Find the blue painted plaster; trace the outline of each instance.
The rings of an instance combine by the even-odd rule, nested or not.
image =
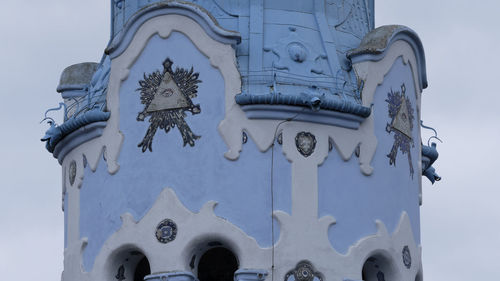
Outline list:
[[[109,56],[103,56],[100,64],[90,63],[77,64],[66,68],[61,76],[61,82],[57,89],[65,100],[65,103],[60,103],[58,108],[48,109],[45,113],[45,119],[49,120],[50,127],[40,141],[46,142],[46,148],[61,163],[68,152],[78,145],[93,138],[100,136],[110,115],[110,112],[105,112],[106,102],[106,96],[110,70],[110,60]],[[60,110],[64,108],[64,121],[61,125],[57,125],[53,119],[47,116],[47,112]],[[90,80],[88,84],[82,84],[83,80]]]
[[[110,114],[109,112],[104,112],[99,109],[95,109],[93,110],[87,111],[78,116],[71,118],[65,122],[60,125],[55,124],[53,121],[49,122],[50,127],[40,141],[46,142],[46,148],[50,153],[54,152],[58,144],[67,136],[76,131],[80,128],[87,125],[98,122],[105,121],[109,118]],[[55,154],[54,157],[58,157]]]
[[[144,5],[134,4],[129,1],[129,5],[124,10],[133,12],[133,15],[128,16],[126,22],[119,32],[113,35],[109,45],[104,52],[114,58],[120,55],[130,43],[133,37],[141,25],[148,20],[155,17],[168,14],[174,14],[186,16],[196,21],[204,29],[207,34],[217,41],[229,44],[236,44],[240,39],[238,32],[224,29],[218,23],[213,16],[200,6],[191,4],[187,2],[169,1],[162,1],[145,6]],[[143,7],[140,9],[127,8],[130,7],[139,7]]]
[[[85,142],[98,137],[102,135],[103,130],[107,123],[106,121],[98,121],[83,125],[73,132],[63,137],[57,144],[52,152],[54,157],[58,159],[59,163],[62,164],[64,159],[67,154],[77,147]]]
[[[330,154],[318,171],[319,191],[319,217],[332,214],[338,222],[330,227],[328,236],[333,247],[340,252],[345,253],[350,246],[365,236],[377,233],[375,220],[381,220],[386,226],[390,234],[394,231],[404,210],[408,213],[416,243],[420,244],[419,185],[420,170],[412,177],[410,176],[408,158],[399,151],[396,160],[396,166],[390,165],[388,156],[395,138],[385,130],[386,126],[390,121],[386,99],[390,89],[398,90],[403,82],[406,86],[406,94],[410,99],[415,112],[415,119],[412,133],[415,146],[411,148],[413,166],[417,168],[420,157],[420,146],[419,115],[416,111],[415,89],[412,72],[409,65],[404,65],[401,58],[398,58],[385,78],[383,83],[377,87],[374,98],[373,115],[375,123],[375,132],[378,142],[377,149],[372,164],[374,171],[370,177],[360,176],[358,159],[353,155],[349,161],[344,162],[334,150]]]
[[[320,109],[350,113],[364,117],[370,115],[370,109],[361,105],[360,87],[350,61],[346,56],[347,51],[358,47],[361,40],[373,27],[373,1],[357,0],[350,1],[336,0],[295,1],[285,0],[248,1],[228,0],[195,0],[182,2],[150,0],[112,0],[112,40],[106,51],[114,58],[124,50],[137,30],[144,21],[161,14],[174,13],[186,15],[198,21],[208,34],[219,41],[233,44],[242,76],[242,94],[236,97],[237,103],[242,105],[257,104],[274,104],[307,107],[311,97],[321,100],[318,105]]]
[[[373,0],[350,2],[364,6],[354,12],[366,12],[366,17],[340,18],[340,14],[350,14],[341,0],[326,0],[302,1],[272,0],[239,1],[233,0],[190,0],[204,9],[175,9],[186,4],[159,4],[149,11],[145,6],[162,1],[154,0],[112,0],[112,40],[107,51],[113,58],[125,50],[139,26],[148,19],[165,13],[161,9],[168,8],[170,13],[180,13],[195,18],[215,40],[233,44],[242,78],[243,97],[255,104],[292,104],[300,98],[307,97],[299,106],[308,106],[312,99],[326,96],[324,104],[332,103],[331,110],[356,114],[364,118],[371,113],[375,117],[378,147],[372,164],[376,171],[369,177],[361,176],[356,157],[344,162],[334,150],[319,170],[319,204],[318,217],[333,215],[338,222],[329,229],[328,235],[333,247],[341,252],[363,237],[376,232],[375,220],[382,220],[390,232],[394,231],[403,210],[409,214],[416,241],[420,242],[418,194],[419,177],[410,178],[406,156],[398,152],[396,166],[390,166],[387,156],[394,138],[384,130],[388,121],[386,97],[391,87],[397,88],[405,81],[408,93],[415,93],[411,70],[398,59],[383,83],[377,89],[372,113],[361,105],[358,85],[350,61],[380,60],[391,43],[402,38],[413,45],[419,64],[420,83],[425,89],[425,62],[420,41],[408,30],[386,33],[387,37],[364,37],[373,27]],[[148,212],[162,190],[167,187],[173,188],[180,200],[190,211],[197,212],[209,200],[220,202],[214,213],[239,227],[263,247],[270,246],[279,236],[279,226],[275,220],[272,238],[272,208],[291,213],[291,168],[277,144],[262,154],[249,137],[237,162],[222,157],[227,148],[217,131],[217,126],[224,117],[224,82],[220,74],[183,34],[173,33],[166,41],[154,35],[120,89],[120,129],[125,137],[119,160],[120,169],[114,176],[108,173],[103,158],[94,173],[86,165],[80,195],[80,236],[90,239],[83,255],[84,270],[90,271],[103,243],[122,226],[120,216],[128,211],[138,221]],[[136,87],[143,74],[158,70],[167,55],[172,59],[175,67],[194,67],[202,82],[194,102],[200,104],[202,112],[195,116],[187,115],[186,121],[195,133],[201,136],[194,147],[182,147],[182,139],[176,128],[168,133],[158,131],[154,139],[153,152],[142,153],[137,146],[147,128],[147,122],[136,122],[137,113],[143,110]],[[105,98],[109,65],[91,82]],[[419,126],[415,124],[413,131],[415,146],[412,150],[413,166],[418,167],[420,148]],[[69,94],[63,97],[82,96],[88,84],[66,85]],[[370,49],[373,38],[385,38],[381,48]],[[291,43],[304,44],[304,50],[285,48]],[[65,212],[65,246],[67,238],[67,212]],[[361,43],[362,47],[353,52],[347,52]],[[64,206],[67,211],[68,198],[66,194]],[[415,95],[409,95],[415,107]],[[208,17],[207,11],[217,22]],[[338,109],[345,106],[348,110]]]
[[[245,9],[249,9],[249,18],[239,16],[238,20],[248,24],[240,24],[241,44],[237,46],[237,57],[243,82],[242,93],[236,97],[236,102],[241,105],[268,104],[307,107],[311,98],[319,99],[318,108],[354,114],[365,117],[370,114],[370,109],[362,106],[356,76],[352,70],[350,62],[345,55],[348,50],[357,47],[362,38],[372,28],[371,21],[372,13],[363,0],[348,3],[341,1],[292,1],[275,0],[271,1],[252,1],[250,7],[240,6],[241,12]],[[255,111],[254,116],[261,113]]]
[[[88,237],[89,241],[83,256],[83,264],[86,271],[90,270],[94,260],[104,242],[121,226],[120,215],[128,211],[139,221],[148,211],[162,190],[167,187],[173,188],[181,202],[191,211],[196,212],[210,199],[219,202],[215,210],[216,215],[223,217],[240,228],[250,236],[255,238],[261,247],[270,246],[272,242],[271,231],[271,191],[270,187],[272,151],[260,152],[249,137],[237,161],[229,161],[223,156],[227,148],[217,130],[218,123],[224,118],[224,82],[218,70],[210,66],[209,62],[183,34],[175,32],[165,40],[157,36],[152,37],[130,72],[127,80],[123,82],[120,91],[120,129],[125,137],[119,159],[120,169],[114,176],[107,172],[105,163],[102,159],[95,173],[86,168],[81,191],[81,206],[80,225],[81,237]],[[201,113],[193,116],[189,114],[185,119],[195,134],[201,135],[194,147],[183,147],[181,136],[176,127],[167,134],[163,131],[157,131],[153,141],[153,152],[143,153],[137,146],[147,129],[148,123],[136,121],[137,113],[143,110],[143,106],[140,102],[140,94],[136,90],[143,75],[162,68],[161,64],[168,55],[174,63],[173,67],[193,68],[200,73],[199,96],[192,101],[201,105]],[[291,208],[290,190],[291,182],[291,166],[281,152],[281,147],[277,146],[274,152],[274,207],[289,213]]]

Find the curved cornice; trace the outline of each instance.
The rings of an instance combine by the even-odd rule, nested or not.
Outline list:
[[[58,159],[59,164],[62,164],[65,157],[70,151],[81,144],[90,140],[101,136],[103,130],[108,122],[102,121],[98,121],[79,128],[66,136],[54,147],[53,156]]]
[[[113,59],[123,53],[132,40],[136,32],[141,25],[148,20],[155,17],[168,14],[177,14],[186,16],[194,20],[201,25],[208,35],[219,42],[229,44],[235,44],[240,42],[241,38],[239,32],[231,31],[225,29],[220,26],[215,18],[208,13],[205,9],[195,4],[187,2],[169,0],[171,1],[158,2],[145,7],[136,12],[128,21],[122,30],[110,43],[104,52],[107,54]]]
[[[426,74],[426,70],[425,55],[422,43],[416,32],[406,26],[398,25],[388,25],[376,28],[367,34],[361,41],[360,46],[348,52],[347,57],[351,59],[353,63],[358,63],[364,61],[378,61],[385,57],[386,52],[393,43],[399,40],[402,40],[408,43],[412,48],[415,54],[417,60],[419,81],[421,89],[427,88],[428,84]]]
[[[60,153],[55,151],[61,151],[67,142],[62,141],[69,135],[81,128],[97,122],[104,122],[108,120],[110,116],[110,112],[104,112],[98,109],[94,110],[88,111],[74,118],[71,118],[59,126],[53,123],[52,123],[51,127],[47,130],[44,137],[40,140],[46,142],[46,147],[49,152],[53,153],[54,157],[59,158],[59,161],[62,162],[62,158],[58,156]],[[60,145],[61,142],[65,144]]]

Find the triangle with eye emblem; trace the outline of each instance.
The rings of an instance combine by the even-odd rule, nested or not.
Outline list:
[[[408,110],[407,102],[405,97],[404,94],[401,98],[401,104],[397,114],[396,115],[392,123],[392,127],[408,137],[408,138],[412,139],[412,136],[410,116]]]
[[[165,72],[163,76],[162,80],[155,93],[153,99],[150,104],[145,111],[150,112],[173,109],[189,107],[189,103],[186,97],[182,93],[178,86],[173,79],[171,74],[169,72]]]

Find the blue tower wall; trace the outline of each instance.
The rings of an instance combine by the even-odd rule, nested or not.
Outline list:
[[[48,116],[51,126],[43,140],[63,167],[63,208],[65,212],[65,269],[62,280],[103,280],[132,278],[140,259],[149,260],[150,270],[145,280],[178,279],[196,281],[201,256],[214,247],[223,247],[234,253],[239,265],[233,276],[238,281],[295,280],[307,271],[309,275],[302,281],[349,280],[420,280],[422,275],[420,240],[421,177],[438,180],[432,165],[438,156],[435,147],[422,146],[420,132],[421,92],[427,85],[422,44],[413,31],[403,26],[385,26],[373,30],[373,1],[261,1],[202,0],[189,2],[114,0],[113,4],[112,39],[100,64],[75,64],[64,71],[59,89],[64,99],[65,120],[60,126]]]
[[[339,157],[332,151],[330,155],[318,170],[319,186],[319,216],[334,215],[338,222],[329,229],[329,240],[337,251],[345,253],[351,245],[363,237],[376,232],[374,221],[379,220],[383,221],[389,231],[393,232],[396,228],[402,212],[407,212],[410,218],[414,237],[420,244],[420,212],[419,208],[420,176],[416,173],[412,178],[409,174],[408,156],[399,152],[396,158],[396,165],[387,168],[388,160],[387,155],[394,143],[394,136],[386,132],[387,108],[387,93],[400,87],[403,82],[406,86],[406,92],[412,103],[416,104],[416,91],[412,78],[412,72],[409,65],[405,65],[400,57],[395,62],[385,77],[383,83],[377,87],[375,94],[373,115],[375,122],[375,132],[378,142],[378,146],[372,164],[374,168],[373,174],[368,177],[359,177],[355,155],[347,163]],[[414,156],[419,155],[420,151],[418,141],[411,149],[413,167],[418,167],[419,158]],[[420,140],[420,129],[415,125],[412,132],[415,140]]]
[[[94,259],[105,241],[121,227],[120,215],[129,211],[138,221],[147,212],[163,189],[169,187],[173,189],[183,204],[191,211],[198,212],[207,201],[214,200],[218,203],[215,213],[236,225],[256,239],[261,247],[271,247],[271,215],[270,188],[271,150],[261,154],[249,138],[238,161],[229,161],[223,157],[226,147],[217,130],[218,123],[224,118],[224,82],[218,70],[210,66],[209,62],[183,34],[175,32],[166,41],[156,36],[151,39],[131,70],[128,79],[123,82],[120,91],[120,129],[125,137],[119,159],[120,169],[117,174],[111,175],[107,172],[105,163],[101,162],[95,174],[87,167],[81,191],[81,206],[86,206],[81,212],[81,237],[88,237],[89,243],[84,253],[84,265],[86,270],[91,271]],[[194,101],[202,105],[201,113],[196,116],[188,116],[186,120],[194,132],[201,136],[194,147],[184,146],[180,135],[176,129],[169,133],[155,136],[152,152],[143,153],[137,146],[145,132],[144,124],[136,121],[137,113],[141,111],[140,96],[137,82],[143,78],[144,74],[160,69],[162,60],[158,60],[159,56],[170,57],[178,67],[193,68],[200,72],[200,82],[199,95]],[[276,198],[274,205],[276,209],[290,212],[290,165],[281,152],[275,152],[273,186]]]

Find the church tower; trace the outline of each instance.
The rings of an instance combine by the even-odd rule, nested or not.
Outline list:
[[[57,89],[63,100],[58,108],[46,110],[45,118],[51,125],[42,141],[62,166],[62,196],[65,224],[63,281],[166,281],[360,281],[420,281],[423,277],[420,242],[420,215],[422,175],[433,182],[440,179],[432,166],[437,157],[436,145],[421,142],[421,94],[427,83],[423,45],[416,33],[408,27],[396,25],[374,27],[374,0],[194,0],[190,1],[112,0],[111,39],[99,63],[82,63],[67,67],[63,72]],[[64,120],[58,124],[51,118],[54,110],[64,110]]]

